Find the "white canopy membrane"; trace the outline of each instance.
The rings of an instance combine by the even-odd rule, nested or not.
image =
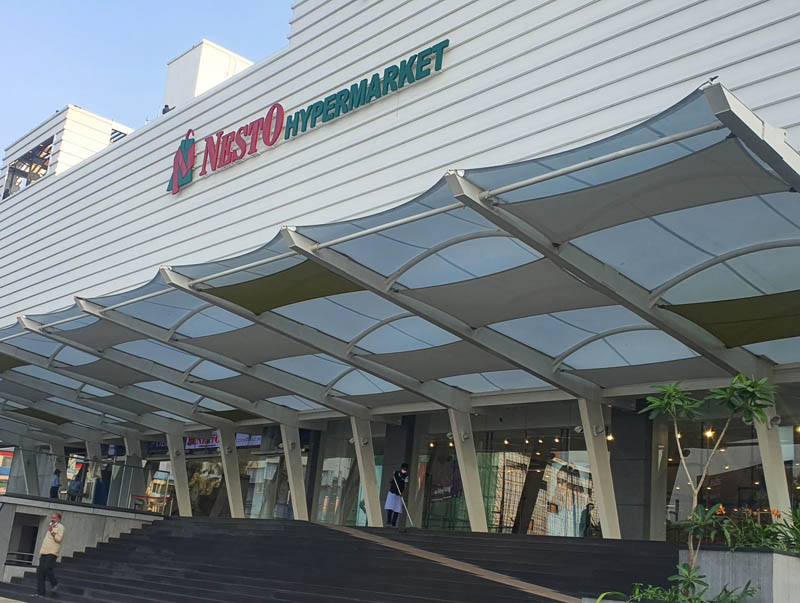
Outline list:
[[[557,154],[511,164],[449,173],[419,197],[387,211],[343,222],[287,228],[262,247],[242,255],[206,263],[162,268],[150,283],[128,291],[78,302],[64,311],[28,317],[0,332],[0,395],[16,401],[68,403],[93,414],[100,408],[175,421],[215,422],[260,417],[289,424],[323,408],[368,419],[384,407],[402,414],[403,406],[426,401],[466,411],[481,394],[556,388],[580,398],[616,386],[723,377],[739,362],[800,363],[800,322],[795,309],[800,301],[800,200],[796,191],[798,156],[786,143],[764,138],[767,127],[718,84],[699,90],[653,118],[608,138]],[[620,287],[600,282],[593,274],[611,274]]]

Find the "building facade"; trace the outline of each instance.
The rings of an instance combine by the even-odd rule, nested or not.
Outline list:
[[[210,284],[202,277],[236,269],[267,279],[279,261],[241,268],[284,251],[277,242],[283,225],[292,251],[314,259],[318,243],[351,236],[383,223],[368,218],[414,200],[422,201],[390,217],[393,221],[439,208],[436,185],[447,171],[516,165],[587,146],[642,124],[691,95],[720,83],[767,124],[786,130],[773,145],[800,145],[800,9],[791,1],[296,1],[287,47],[254,64],[205,42],[171,64],[164,98],[166,113],[136,132],[71,107],[5,150],[0,281],[5,439],[36,447],[55,437],[60,457],[83,441],[85,456],[114,458],[104,446],[124,444],[125,456],[116,459],[109,494],[120,505],[131,503],[132,494],[160,507],[172,483],[182,511],[259,518],[308,515],[313,520],[378,525],[389,477],[402,461],[413,469],[407,508],[415,524],[442,529],[487,529],[580,537],[601,529],[606,536],[665,538],[669,521],[685,517],[691,504],[676,463],[677,451],[662,427],[636,414],[655,382],[686,380],[697,392],[722,383],[732,371],[720,367],[764,367],[780,385],[778,416],[771,433],[736,424],[703,502],[762,509],[792,506],[800,465],[796,426],[800,423],[794,364],[800,362],[796,325],[764,340],[625,340],[663,323],[570,324],[577,332],[555,336],[545,324],[513,349],[516,324],[487,340],[479,328],[462,332],[456,307],[419,294],[408,316],[375,313],[373,325],[357,335],[339,336],[353,317],[295,304],[370,290],[370,275],[325,263],[277,283],[278,294],[244,291],[242,271]],[[515,230],[480,235],[486,246],[455,230],[440,233],[447,245],[436,249],[422,235],[401,240],[428,252],[417,260],[391,246],[367,248],[368,269],[388,277],[402,266],[407,278],[391,281],[413,290],[487,277],[543,257]],[[798,222],[791,176],[778,172],[787,187],[766,181],[774,174],[749,173],[718,203],[757,195],[786,195],[771,206],[785,222],[764,221],[754,245],[784,241],[772,273],[762,263],[728,267],[753,288],[744,293],[715,272],[702,274],[710,294],[702,300],[741,299],[800,290],[792,265]],[[616,270],[655,293],[686,268],[732,251],[709,252],[716,232],[698,232],[680,270],[664,256],[645,257],[662,240],[620,229],[618,249],[604,240],[608,263],[639,245],[642,257],[620,258]],[[263,344],[256,334],[246,341],[198,341],[224,334],[209,321],[229,322],[238,315],[241,330],[267,312],[338,340],[316,343],[312,335],[295,336],[282,352],[266,359],[249,351]],[[171,266],[201,291],[240,286],[219,295],[226,303],[216,316],[207,306],[184,306],[181,300],[113,317],[159,289],[170,276],[154,277],[161,266]],[[482,307],[523,306],[534,291],[514,280],[483,288]],[[709,452],[708,431],[720,430],[720,415],[683,429],[693,471]],[[554,311],[509,314],[508,320],[586,308],[570,299],[584,295],[554,284],[535,295],[558,302]],[[439,346],[450,360],[448,372],[425,372],[426,359],[399,356]],[[69,140],[78,140],[69,118],[94,132],[95,146],[73,142],[84,153],[75,162],[65,160]],[[619,225],[596,209],[582,216],[554,211],[550,234],[556,236],[558,220]],[[204,355],[161,363],[156,351],[135,348],[138,332],[175,353]],[[580,343],[609,345],[617,361],[580,359]],[[348,363],[334,353],[339,342],[383,357]],[[79,337],[93,311],[75,296],[97,306],[111,323]],[[659,364],[659,371],[613,375],[590,372]],[[632,175],[632,168],[609,162],[619,173],[598,176],[600,186]],[[14,456],[19,483],[34,481],[22,455]],[[735,221],[752,214],[731,204],[720,213]],[[182,436],[211,440],[211,446],[180,445]],[[642,210],[643,218],[691,207]],[[540,164],[550,172],[570,166],[557,160]],[[732,155],[700,163],[706,166],[741,160]],[[410,275],[434,254],[440,264]],[[696,301],[674,284],[675,301]],[[513,338],[511,351],[499,350],[493,342]],[[291,358],[317,358],[299,369]],[[589,400],[575,394],[588,381]],[[311,383],[287,385],[290,374]],[[706,189],[723,190],[722,183],[705,182]]]

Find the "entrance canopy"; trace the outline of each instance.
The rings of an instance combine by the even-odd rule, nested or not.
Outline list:
[[[150,283],[126,292],[92,299],[77,298],[74,307],[50,314],[21,317],[19,324],[0,330],[0,391],[6,416],[40,430],[44,421],[94,427],[114,435],[137,429],[164,431],[191,423],[215,427],[257,417],[291,426],[326,409],[367,420],[434,406],[466,411],[495,394],[563,391],[567,397],[598,400],[664,382],[720,379],[737,372],[798,381],[792,365],[800,362],[800,158],[780,132],[764,123],[719,84],[696,91],[657,116],[611,137],[566,152],[495,167],[450,172],[417,198],[385,212],[338,223],[284,228],[273,240],[248,254],[201,264],[163,267]]]

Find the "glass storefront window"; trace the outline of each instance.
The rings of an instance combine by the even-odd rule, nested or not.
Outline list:
[[[226,515],[222,507],[227,507],[227,492],[222,471],[222,464],[218,456],[207,459],[199,460],[187,459],[187,468],[189,492],[193,516],[200,517],[218,517]]]
[[[705,482],[698,498],[698,503],[707,509],[718,503],[722,504],[727,514],[743,513],[745,509],[769,515],[770,508],[755,428],[751,425],[744,424],[740,419],[734,419],[712,459]],[[673,428],[669,429],[668,466],[668,486],[669,500],[667,510],[668,536],[672,539],[682,539],[674,524],[687,518],[692,509],[692,483],[697,484],[707,461],[725,425],[725,418],[707,418],[701,421],[678,421],[678,428],[682,448],[691,477],[690,481],[681,465]]]
[[[473,433],[489,531],[504,533],[523,533],[557,536],[600,536],[599,517],[596,508],[591,474],[583,435],[575,430],[578,420],[577,403],[561,403],[538,407],[539,423],[552,423],[552,427],[523,427],[535,418],[531,409],[518,409],[511,424],[523,426],[512,428],[482,428],[480,417],[473,421]],[[466,531],[470,529],[454,445],[448,433],[431,433],[419,443],[417,473],[423,494],[423,527],[429,529]],[[484,423],[496,422],[490,417]]]
[[[348,421],[329,421],[324,437],[321,462],[322,466],[316,496],[316,520],[321,522],[342,525],[366,526],[366,512],[358,466],[356,459],[351,427]],[[383,450],[384,438],[380,431],[381,425],[373,425],[372,443],[374,451],[378,483],[382,483],[383,467]]]

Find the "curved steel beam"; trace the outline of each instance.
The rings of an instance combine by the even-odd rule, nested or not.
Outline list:
[[[468,241],[482,238],[497,237],[514,238],[510,234],[500,230],[492,230],[465,234],[454,238],[439,244],[427,250],[416,256],[404,264],[393,273],[387,277],[385,284],[386,290],[390,289],[399,278],[409,270],[426,259],[447,248]]]
[[[581,341],[568,349],[554,359],[553,366],[553,371],[556,371],[567,358],[584,347],[596,341],[618,334],[637,331],[656,331],[660,329],[652,325],[636,325],[617,328],[593,335]]]
[[[788,239],[783,240],[761,243],[737,249],[709,259],[692,267],[680,274],[665,282],[651,292],[649,299],[650,307],[654,307],[668,291],[689,278],[712,267],[730,260],[757,252],[775,249],[793,247],[800,247],[800,239]]]
[[[168,340],[171,340],[174,336],[178,329],[190,319],[206,309],[213,307],[213,304],[206,303],[196,308],[180,319],[171,327],[168,330]]]
[[[358,370],[354,367],[350,367],[332,380],[325,386],[324,391],[324,396],[328,396],[338,382],[347,375]]]
[[[365,337],[386,325],[399,320],[416,316],[415,314],[409,312],[405,312],[378,322],[361,332],[348,342],[346,349],[347,354],[350,355],[360,341],[362,341]]]

